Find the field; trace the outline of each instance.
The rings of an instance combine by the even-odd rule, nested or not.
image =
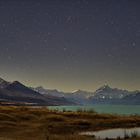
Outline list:
[[[77,134],[84,131],[93,130],[99,130],[103,129],[124,127],[125,128],[132,127],[136,127],[140,126],[140,116],[136,115],[130,116],[121,116],[114,114],[99,114],[93,111],[94,110],[88,111],[84,111],[80,110],[76,112],[72,112],[64,111],[63,112],[50,110],[44,107],[40,108],[22,107],[11,107],[1,106],[0,109],[0,140],[94,140],[94,138],[92,137],[80,136]],[[136,140],[140,139],[140,138],[131,138],[131,140]]]

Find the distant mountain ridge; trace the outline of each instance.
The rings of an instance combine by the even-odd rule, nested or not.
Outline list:
[[[75,104],[71,102],[66,100],[65,98],[55,97],[57,96],[45,95],[45,96],[41,94],[40,93],[35,91],[28,87],[17,81],[12,82],[8,82],[4,80],[1,77],[0,82],[0,101],[6,101],[20,103],[30,103],[40,105],[66,105]]]
[[[140,105],[140,100],[138,99],[134,99],[137,100],[139,101],[133,101],[133,99],[129,100],[125,97],[131,97],[133,94],[133,97],[136,93],[137,95],[137,91],[132,91],[124,90],[116,88],[111,88],[110,86],[106,85],[103,86],[95,91],[94,96],[91,96],[90,99],[90,103],[95,104],[136,104],[134,103],[139,102]]]
[[[79,105],[98,104],[140,104],[140,91],[129,91],[116,88],[112,88],[108,85],[106,85],[102,86],[95,91],[91,92],[89,92],[81,90],[77,90],[73,92],[65,92],[59,91],[55,89],[54,90],[50,89],[46,89],[40,86],[41,87],[31,88],[33,87],[28,87],[19,82],[20,81],[8,82],[6,81],[1,78],[0,79],[0,102],[5,101],[15,102],[20,103],[28,103],[40,105]]]
[[[140,104],[140,99],[137,98],[136,100],[135,95],[138,94],[137,96],[140,96],[140,92],[138,91],[132,91],[124,90],[116,88],[112,88],[108,85],[103,85],[105,86],[102,86],[94,92],[90,92],[79,90],[72,92],[67,93],[61,92],[57,90],[45,89],[42,87],[38,87],[33,89],[36,91],[37,91],[42,94],[51,95],[61,97],[63,97],[70,101],[74,102],[78,104]],[[132,96],[135,98],[130,100],[131,96]]]
[[[114,88],[109,87],[111,86],[105,85],[101,87],[94,92],[94,98],[107,98],[112,99],[113,98],[120,99],[132,93],[133,92],[130,92],[126,90],[125,90]]]
[[[138,91],[137,91],[133,94],[129,94],[131,95],[126,96],[122,99],[122,103],[126,104],[131,103],[131,104],[140,105],[140,92]]]
[[[47,95],[51,95],[59,97],[63,97],[72,102],[75,102],[77,104],[89,104],[88,97],[92,95],[94,93],[80,90],[77,90],[73,92],[62,92],[55,89],[54,90],[48,89],[44,89],[44,88],[40,86],[40,87],[35,88],[31,88],[34,90],[44,95],[44,94]]]

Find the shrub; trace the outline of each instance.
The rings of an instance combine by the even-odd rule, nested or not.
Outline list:
[[[86,120],[78,120],[74,122],[74,124],[83,126],[87,126],[91,125],[91,122],[90,122]]]
[[[124,132],[124,139],[129,139],[130,138],[127,132],[125,130]]]
[[[131,137],[134,138],[138,137],[138,135],[137,131],[135,131],[131,133]]]

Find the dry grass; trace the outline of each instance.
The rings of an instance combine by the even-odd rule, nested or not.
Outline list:
[[[76,135],[80,132],[85,131],[98,130],[103,129],[119,127],[134,127],[140,126],[140,116],[122,116],[107,114],[100,114],[96,113],[93,111],[88,112],[84,111],[72,112],[62,112],[49,110],[46,108],[41,108],[21,107],[0,107],[0,137],[4,139],[5,140],[11,139],[18,140],[48,140],[61,140],[94,140],[94,138]],[[133,140],[135,139],[130,139]]]

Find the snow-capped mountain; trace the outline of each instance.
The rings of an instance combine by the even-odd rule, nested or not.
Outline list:
[[[62,92],[55,89],[55,90],[48,89],[44,89],[44,88],[40,86],[41,87],[33,88],[32,89],[42,94],[50,95],[58,97],[63,97],[70,101],[74,102],[78,104],[88,104],[88,97],[89,97],[94,93],[80,90],[78,90],[71,92]]]
[[[139,98],[139,95],[136,96],[135,94],[136,94],[140,91],[135,91],[131,92],[129,91],[116,88],[111,88],[111,87],[107,85],[103,85],[105,86],[102,86],[94,92],[89,92],[81,90],[75,90],[77,91],[67,93],[58,91],[58,90],[45,89],[42,87],[32,88],[36,91],[42,94],[46,95],[50,95],[58,97],[63,97],[69,101],[74,102],[77,104],[127,104],[131,103],[131,99],[130,101],[131,95],[134,99],[133,100],[133,104],[137,103],[138,101],[138,100],[140,101],[140,99],[136,99],[135,100],[135,95],[136,97],[138,96]],[[140,104],[140,102],[138,103]]]
[[[76,90],[76,91],[69,93],[64,94],[64,97],[71,100],[71,101],[78,102],[80,104],[89,104],[89,100],[87,99],[94,93],[81,90]]]
[[[34,88],[30,88],[40,93],[41,94],[49,95],[59,97],[64,97],[64,93],[59,91],[55,89],[50,90],[52,89],[46,89],[41,86]]]
[[[134,93],[127,96],[122,99],[122,103],[125,104],[138,104],[139,106],[140,102],[140,92],[139,91],[135,91]]]
[[[0,78],[0,101],[6,100],[9,101],[20,102],[35,103],[45,105],[72,105],[83,104],[81,105],[88,104],[140,104],[140,91],[135,91],[131,92],[129,91],[116,88],[111,88],[110,86],[106,85],[103,86],[98,89],[94,92],[89,92],[81,90],[77,90],[73,92],[62,92],[55,89],[54,90],[50,89],[46,89],[40,86],[41,87],[34,88],[30,88],[17,81],[12,82],[8,82]]]
[[[136,93],[136,91],[129,91],[116,88],[111,88],[110,86],[106,85],[105,85],[101,87],[94,92],[94,95],[89,97],[90,103],[93,104],[125,104],[130,103],[132,102],[127,102],[129,101],[125,98],[128,97],[128,98]]]
[[[111,86],[105,85],[101,87],[94,92],[94,94],[93,98],[100,99],[120,99],[130,94],[132,92],[130,92],[126,90],[125,90],[114,88],[109,87]]]

